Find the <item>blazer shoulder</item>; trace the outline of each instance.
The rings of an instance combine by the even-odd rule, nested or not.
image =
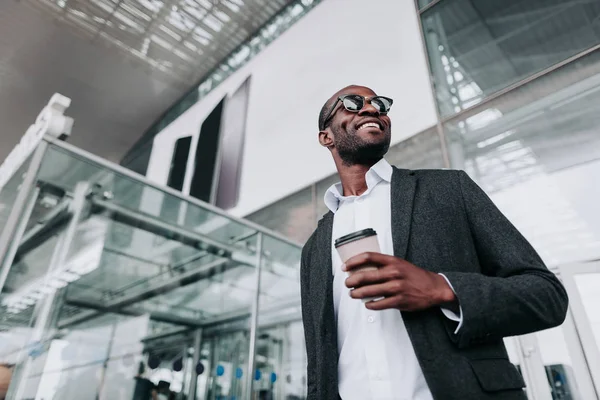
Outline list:
[[[419,182],[440,184],[445,183],[456,183],[460,178],[460,173],[464,174],[465,172],[461,170],[455,169],[416,169],[412,170],[406,169],[396,168],[399,173],[411,175],[417,177],[419,180]]]
[[[301,257],[302,264],[306,263],[310,260],[310,256],[313,252],[315,244],[318,239],[319,232],[326,228],[327,224],[331,224],[333,220],[333,214],[330,210],[318,221],[318,225],[307,240],[302,248]]]
[[[316,235],[319,228],[317,227],[306,241],[302,248],[301,255],[301,260],[303,265],[308,259],[308,255],[312,252],[313,243],[314,245]]]

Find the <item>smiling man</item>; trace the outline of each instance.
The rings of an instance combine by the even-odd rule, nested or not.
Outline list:
[[[326,101],[319,116],[319,143],[332,154],[341,182],[329,188],[324,200],[329,210],[303,248],[301,274],[302,307],[308,360],[308,400],[405,400],[526,399],[522,377],[509,361],[503,342],[504,337],[524,334],[561,325],[565,317],[568,301],[564,288],[544,264],[533,248],[473,181],[462,171],[440,170],[407,170],[394,168],[383,159],[390,146],[391,120],[387,114],[394,101],[365,87],[349,85]],[[343,264],[334,246],[334,239],[369,227],[376,231],[381,252],[357,254]],[[360,271],[360,267],[377,265],[376,270]]]

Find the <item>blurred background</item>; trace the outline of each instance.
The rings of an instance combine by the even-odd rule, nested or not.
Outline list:
[[[566,286],[572,303],[564,325],[534,334],[505,339],[511,360],[526,378],[528,399],[598,399],[600,394],[600,90],[600,0],[144,0],[3,0],[0,4],[0,161],[0,302],[0,399],[70,400],[121,399],[273,399],[306,399],[306,360],[300,310],[298,272],[301,246],[327,211],[322,196],[337,179],[331,157],[317,142],[317,117],[323,103],[342,86],[359,83],[394,99],[392,144],[387,160],[403,169],[446,168],[466,170],[532,244]]]

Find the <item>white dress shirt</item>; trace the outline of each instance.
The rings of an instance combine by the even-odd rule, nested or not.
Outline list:
[[[380,249],[383,254],[393,255],[390,190],[393,169],[389,163],[382,159],[366,173],[367,190],[361,196],[343,196],[343,191],[340,183],[331,186],[325,194],[325,204],[334,214],[332,241],[333,292],[335,316],[337,324],[339,364],[338,369],[339,394],[343,400],[431,400],[432,396],[417,359],[400,312],[396,310],[371,311],[366,308],[361,300],[351,298],[344,282],[348,275],[340,269],[342,262],[333,244],[335,239],[358,230],[373,228],[377,233]],[[457,331],[462,323],[462,318],[449,310],[442,309],[448,318],[460,322]]]

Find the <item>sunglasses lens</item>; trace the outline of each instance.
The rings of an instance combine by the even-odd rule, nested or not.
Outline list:
[[[346,110],[354,112],[358,111],[362,109],[364,103],[364,99],[362,97],[355,95],[349,95],[344,98],[343,103],[343,104],[346,109]]]
[[[386,113],[390,110],[392,103],[393,102],[389,99],[384,97],[374,97],[371,102],[374,107],[380,112],[382,113]]]

